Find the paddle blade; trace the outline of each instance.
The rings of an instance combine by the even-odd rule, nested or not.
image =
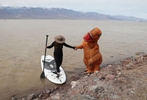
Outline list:
[[[45,78],[45,76],[44,71],[43,71],[40,76],[40,78]]]

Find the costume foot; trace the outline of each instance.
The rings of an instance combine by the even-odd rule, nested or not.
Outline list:
[[[100,72],[98,71],[93,72],[98,74]]]
[[[87,76],[89,76],[93,73],[91,72],[89,72],[88,71]]]
[[[95,71],[94,74],[94,75],[98,75],[99,73],[99,71]]]
[[[88,70],[84,70],[84,74],[87,74],[88,72]]]
[[[89,70],[84,70],[84,72],[87,72]]]
[[[85,72],[84,73],[84,74],[89,76],[90,74],[91,76],[92,72],[87,72],[89,71]]]

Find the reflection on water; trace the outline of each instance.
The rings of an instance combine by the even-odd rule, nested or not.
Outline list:
[[[43,85],[43,89],[44,91],[47,87],[46,88],[46,83],[49,83],[45,81],[49,81],[46,79],[40,79]]]
[[[103,61],[102,66],[111,62],[122,59],[126,57],[131,56],[140,51],[147,52],[147,47],[146,49],[147,43],[146,39],[147,35],[146,33],[147,31],[147,23],[140,22],[133,22],[111,21],[105,21],[83,20],[0,20],[0,61],[0,83],[1,81],[0,88],[0,99],[5,100],[9,99],[13,95],[22,97],[32,92],[39,92],[47,88],[51,88],[56,86],[50,82],[46,79],[40,80],[41,69],[41,65],[40,63],[41,57],[44,53],[45,41],[45,37],[47,33],[49,36],[48,45],[51,44],[55,36],[60,34],[66,37],[66,43],[73,45],[78,45],[82,43],[82,38],[85,33],[89,31],[95,27],[99,27],[103,33],[99,41],[100,51],[103,57]],[[64,57],[63,61],[62,66],[67,74],[68,80],[73,75],[77,75],[77,73],[82,71],[85,67],[83,63],[83,51],[79,50],[75,51],[75,50],[64,47]],[[48,49],[47,54],[53,55],[53,49]]]

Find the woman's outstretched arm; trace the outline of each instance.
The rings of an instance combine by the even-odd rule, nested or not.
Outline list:
[[[63,45],[69,48],[75,49],[75,46],[72,46],[68,44],[64,43]]]
[[[55,45],[55,41],[50,45],[45,48],[51,48]]]

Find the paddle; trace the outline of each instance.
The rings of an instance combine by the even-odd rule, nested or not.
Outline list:
[[[42,74],[41,72],[40,78],[45,78],[44,70],[45,64],[46,54],[46,50],[48,38],[48,35],[46,35],[46,40],[45,49],[44,58],[43,65],[44,63]]]

